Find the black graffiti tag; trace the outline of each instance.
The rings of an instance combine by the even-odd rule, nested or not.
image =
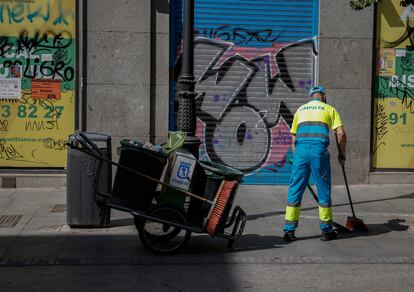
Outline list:
[[[405,7],[409,6],[410,5],[414,5],[414,0],[404,0],[400,1],[400,6]]]
[[[202,37],[207,37],[213,39],[221,39],[226,41],[230,41],[237,45],[246,45],[252,41],[263,42],[272,42],[276,41],[278,36],[273,36],[273,30],[269,29],[257,30],[251,30],[243,28],[236,27],[234,28],[230,26],[226,25],[211,29],[206,29],[195,31],[195,34]]]
[[[413,33],[414,31],[414,27],[410,26],[408,19],[407,20],[406,25],[406,29],[404,32],[397,40],[393,41],[384,41],[385,45],[383,46],[386,48],[394,48],[400,45],[406,41],[408,39],[410,42],[411,46],[407,46],[407,49],[412,50],[414,49],[414,37]]]
[[[13,45],[12,44],[9,39],[9,37],[5,36],[0,36],[0,57],[4,57],[6,53],[10,52],[10,49],[11,51]]]
[[[412,71],[413,66],[414,62],[414,57],[410,54],[409,54],[404,57],[401,58],[401,65],[402,73],[403,73],[407,72]]]
[[[9,160],[18,160],[24,158],[16,149],[14,145],[10,144],[11,145],[7,145],[5,140],[4,139],[0,139],[0,159]]]
[[[52,138],[48,138],[44,140],[44,148],[48,149],[59,150],[65,150],[66,148],[66,141],[61,139],[55,140]]]
[[[401,100],[401,102],[405,108],[409,110],[411,112],[409,113],[414,113],[414,91],[408,88],[407,84],[405,84],[399,76],[395,76],[398,80],[399,81],[395,81],[394,87],[389,85],[389,81],[388,79],[384,77],[380,77],[380,80],[381,86],[385,89],[380,91],[380,93],[389,96],[395,97]]]
[[[75,76],[75,70],[70,64],[72,61],[69,56],[68,50],[72,43],[72,37],[69,32],[64,31],[59,33],[55,33],[50,31],[44,33],[36,32],[33,36],[29,36],[28,31],[24,31],[19,35],[19,39],[13,44],[11,40],[7,37],[0,39],[0,57],[6,57],[6,53],[10,54],[13,47],[16,51],[16,55],[26,51],[28,55],[32,56],[37,53],[48,53],[53,55],[53,60],[40,60],[40,56],[32,60],[32,58],[25,58],[25,61],[18,59],[13,61],[11,60],[6,60],[2,63],[5,68],[9,68],[13,66],[23,66],[23,77],[30,78],[36,78],[40,72],[42,76],[54,79],[58,78],[64,81],[72,81]]]
[[[377,104],[376,107],[376,123],[375,127],[376,131],[376,140],[377,144],[373,152],[374,155],[381,146],[386,146],[385,142],[381,141],[385,136],[388,132],[387,126],[388,122],[388,115],[385,111],[385,107],[381,104]]]
[[[383,105],[379,104],[377,104],[376,109],[376,127],[375,125],[377,135],[376,140],[379,141],[383,139],[384,137],[388,132],[387,126],[388,122],[388,115],[385,111],[385,107]]]
[[[8,130],[8,120],[0,120],[0,131],[7,132]]]
[[[59,33],[56,33],[52,31],[48,31],[43,33],[37,32],[31,37],[27,31],[21,32],[17,41],[17,50],[27,50],[31,51],[33,49],[37,50],[44,49],[56,49],[67,48],[71,45],[72,41],[72,37],[70,33],[66,31],[63,31]]]

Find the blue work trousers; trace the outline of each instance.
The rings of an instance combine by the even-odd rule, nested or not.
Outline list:
[[[333,232],[332,223],[331,194],[331,177],[330,156],[325,143],[315,142],[303,142],[296,144],[296,149],[294,159],[290,184],[288,192],[288,203],[286,211],[284,231],[286,232],[295,230],[298,224],[299,220],[300,207],[303,194],[308,183],[311,173],[318,189],[320,227],[322,231]]]

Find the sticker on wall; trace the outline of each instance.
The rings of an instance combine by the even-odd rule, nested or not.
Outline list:
[[[0,99],[20,99],[21,97],[21,79],[19,78],[0,78]]]
[[[396,57],[405,57],[406,55],[406,50],[397,49],[396,52]]]
[[[4,72],[0,78],[0,99],[17,99],[21,98],[21,67],[19,66],[12,66],[8,68],[3,68]]]
[[[36,99],[55,99],[60,100],[61,98],[61,81],[59,80],[37,79],[33,79],[31,82],[31,93],[33,98]]]
[[[395,49],[389,48],[383,48],[379,50],[379,55],[378,74],[381,76],[391,76],[395,75]]]

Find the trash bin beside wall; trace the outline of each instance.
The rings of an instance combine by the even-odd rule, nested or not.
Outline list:
[[[94,196],[94,180],[97,174],[97,169],[98,163],[97,159],[78,150],[69,148],[68,150],[67,169],[67,224],[71,227],[104,227],[109,225],[110,221],[110,208],[106,207],[100,207],[96,202]],[[95,133],[84,133],[90,140],[98,145],[99,149],[106,158],[111,159],[111,137],[103,134]],[[112,185],[112,174],[111,167],[104,161],[100,183],[98,187],[99,191],[110,193]],[[69,143],[78,143],[74,135],[69,135]],[[80,144],[76,146],[82,147]]]

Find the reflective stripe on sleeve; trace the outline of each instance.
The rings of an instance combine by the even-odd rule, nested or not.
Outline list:
[[[307,126],[321,126],[325,127],[327,131],[329,131],[329,127],[326,123],[317,121],[309,121],[305,122],[301,122],[298,126],[298,127]]]

